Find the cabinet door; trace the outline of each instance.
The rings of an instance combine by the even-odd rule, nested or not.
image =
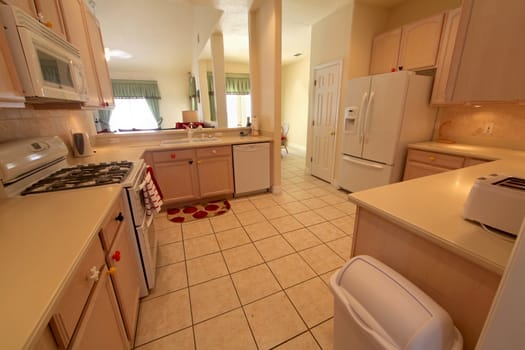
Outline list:
[[[14,107],[23,108],[25,100],[22,89],[10,51],[4,31],[0,29],[0,76],[2,77],[0,80],[0,107]],[[3,28],[3,24],[0,17],[0,28]]]
[[[102,37],[98,21],[87,5],[82,2],[83,12],[86,26],[91,45],[92,56],[95,67],[102,100],[101,105],[104,107],[114,107],[114,98],[107,63],[105,59],[104,48]]]
[[[37,11],[36,9],[34,0],[4,0],[2,1],[8,4],[14,5],[30,14],[32,17],[37,18]]]
[[[440,14],[435,16],[428,18],[403,26],[402,31],[400,49],[399,53],[398,66],[402,66],[404,70],[413,70],[433,68],[436,64],[442,28],[444,14]]]
[[[50,28],[57,34],[66,39],[65,29],[63,21],[63,18],[60,7],[59,0],[35,0],[35,3],[38,17],[44,24]]]
[[[460,22],[451,65],[450,77],[447,87],[447,97],[451,103],[457,103],[475,101],[525,101],[525,68],[523,62],[525,62],[525,46],[523,40],[525,17],[525,0],[508,0],[503,3],[491,0],[464,0]]]
[[[392,69],[397,67],[398,58],[401,38],[401,28],[395,30],[380,34],[374,38],[373,42],[370,66],[370,74],[377,74],[391,72]]]
[[[450,67],[460,19],[461,15],[461,7],[450,11],[445,14],[444,27],[441,39],[440,48],[438,55],[437,65],[432,93],[431,104],[436,105],[447,104],[445,93],[448,79],[450,71]]]
[[[112,246],[109,250],[106,259],[108,266],[116,268],[111,275],[116,295],[130,344],[133,340],[135,335],[135,328],[138,314],[140,286],[139,277],[140,271],[138,270],[134,255],[132,244],[128,230],[128,222],[125,221],[120,224],[116,237]]]
[[[233,187],[233,172],[231,156],[223,156],[221,157],[207,158],[199,159],[197,162],[200,192],[201,197],[210,197],[227,194],[231,194],[234,192]]]
[[[83,105],[87,107],[100,107],[102,103],[98,84],[97,75],[93,58],[92,49],[87,30],[86,24],[82,15],[82,0],[60,0],[61,7],[64,18],[67,39],[79,49],[87,83],[88,100]]]
[[[108,276],[108,271],[105,265],[104,265],[97,283],[71,345],[70,350],[86,350],[99,349],[126,350],[130,348],[122,321],[120,312],[111,282]]]
[[[196,170],[193,160],[181,160],[162,163],[155,163],[154,167],[157,180],[166,201],[190,201],[199,198],[199,193]]]

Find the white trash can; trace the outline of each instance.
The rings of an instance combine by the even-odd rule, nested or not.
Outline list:
[[[462,336],[456,328],[447,312],[433,300],[397,272],[370,256],[361,255],[353,258],[331,277],[330,286],[334,296],[334,350],[392,350],[396,349],[413,350],[460,350],[463,346]]]

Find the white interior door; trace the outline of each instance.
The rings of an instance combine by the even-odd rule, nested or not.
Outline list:
[[[335,152],[336,129],[338,112],[340,84],[341,66],[341,62],[320,66],[314,68],[314,102],[312,114],[312,148],[311,169],[312,175],[330,182],[333,176],[333,171]]]
[[[372,76],[370,95],[364,123],[364,141],[362,157],[366,159],[386,164],[393,164],[396,148],[398,142],[405,106],[406,94],[409,80],[409,76],[408,72],[398,72]]]

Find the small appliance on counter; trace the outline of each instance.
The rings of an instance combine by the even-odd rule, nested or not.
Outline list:
[[[94,152],[90,142],[87,133],[81,132],[72,132],[72,145],[75,157],[84,157],[89,156],[94,154]]]
[[[478,222],[508,233],[517,236],[521,225],[525,217],[525,179],[501,174],[491,174],[486,176],[478,178],[472,187],[464,207],[464,218],[470,220]]]

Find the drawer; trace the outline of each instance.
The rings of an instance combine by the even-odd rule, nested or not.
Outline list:
[[[66,347],[73,334],[96,280],[90,277],[92,270],[100,271],[101,267],[105,265],[105,256],[99,239],[95,237],[88,248],[80,263],[77,267],[63,293],[61,294],[59,303],[52,318],[50,323],[57,342]]]
[[[425,151],[409,149],[408,154],[407,160],[410,161],[423,163],[446,168],[451,169],[455,169],[463,167],[464,159],[463,157]]]
[[[158,162],[163,162],[180,160],[184,160],[193,159],[194,152],[190,149],[185,149],[187,150],[176,150],[168,151],[152,152],[152,156],[153,162],[157,163]]]
[[[100,237],[102,241],[102,245],[105,250],[109,249],[113,241],[118,230],[119,226],[125,218],[122,205],[122,200],[120,199],[115,202],[115,203],[111,209],[102,226],[100,233]]]
[[[204,158],[218,156],[231,156],[232,152],[231,151],[231,146],[221,146],[217,147],[209,147],[196,149],[197,158]]]

